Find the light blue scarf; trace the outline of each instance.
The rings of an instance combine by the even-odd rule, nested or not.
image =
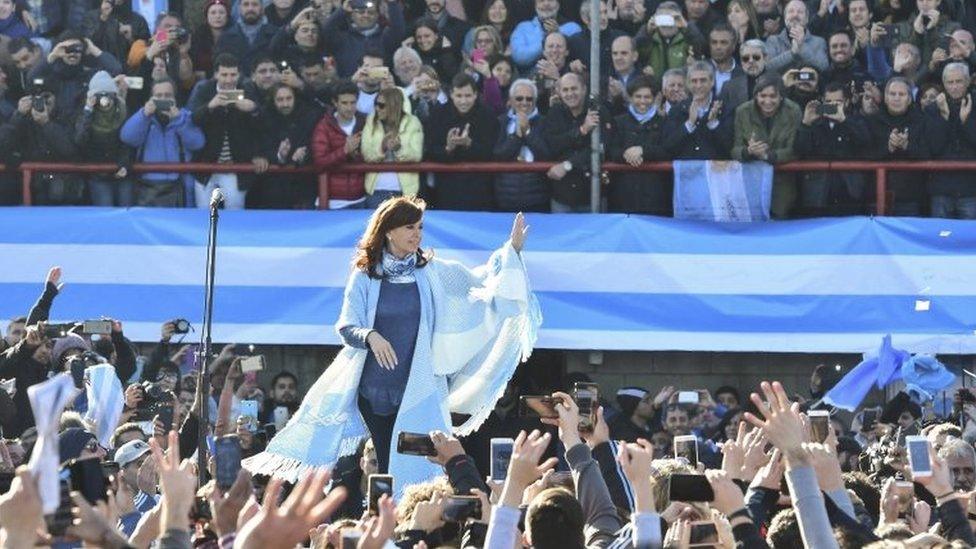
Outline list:
[[[392,283],[412,283],[416,281],[415,274],[417,254],[413,253],[402,259],[398,258],[384,249],[382,261],[382,273],[385,279]]]
[[[652,106],[645,114],[641,114],[637,112],[632,104],[628,106],[628,110],[633,117],[640,123],[643,124],[650,120],[655,116],[657,111],[656,107]]]
[[[518,122],[518,118],[513,109],[509,109],[507,114],[508,118],[507,132],[510,136],[516,132]],[[523,146],[520,151],[520,157],[526,162],[532,162],[534,159],[534,154],[528,146]],[[532,113],[530,113],[528,117],[530,121],[539,116],[538,108],[535,108]]]

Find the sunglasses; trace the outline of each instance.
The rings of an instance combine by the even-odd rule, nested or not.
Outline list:
[[[752,55],[750,56],[742,56],[741,61],[746,62],[750,61],[755,62],[761,61],[763,59],[763,55]]]
[[[534,100],[535,99],[531,96],[516,96],[512,99],[517,102],[530,102]]]

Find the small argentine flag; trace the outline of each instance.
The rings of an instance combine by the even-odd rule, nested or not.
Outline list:
[[[773,180],[773,167],[765,162],[742,163],[735,161],[674,161],[674,190],[673,205],[675,218],[708,221],[744,222],[769,221]]]

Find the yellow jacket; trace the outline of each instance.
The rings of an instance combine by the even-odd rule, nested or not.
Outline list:
[[[394,153],[397,162],[417,162],[421,160],[423,149],[423,130],[420,120],[411,114],[405,113],[402,118],[399,127],[400,149]],[[363,157],[366,162],[385,162],[385,156],[382,146],[384,132],[382,124],[374,124],[375,113],[368,116],[363,129],[361,148]],[[401,173],[397,174],[400,185],[401,191],[405,196],[416,196],[419,190],[419,175],[415,173]],[[378,173],[367,173],[364,181],[366,193],[371,195],[374,191]]]

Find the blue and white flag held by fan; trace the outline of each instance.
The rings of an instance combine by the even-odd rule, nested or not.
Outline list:
[[[97,438],[101,446],[105,448],[111,448],[111,438],[123,410],[125,401],[123,389],[114,367],[110,364],[98,364],[85,369],[85,384],[88,407],[85,416],[86,421],[94,425]]]
[[[955,375],[936,359],[928,355],[912,355],[906,351],[892,348],[890,333],[884,337],[881,344],[876,352],[865,353],[862,361],[836,384],[825,396],[823,400],[826,404],[853,412],[873,387],[882,389],[891,383],[900,380],[906,384],[905,391],[913,401],[921,405],[934,399],[935,394],[954,384]]]
[[[43,513],[48,514],[55,512],[60,502],[59,451],[58,429],[60,416],[66,405],[74,399],[78,392],[70,375],[63,373],[51,378],[47,381],[30,386],[27,390],[37,429],[37,441],[34,445],[28,465],[37,480],[39,494],[41,499]]]
[[[770,216],[773,176],[773,166],[763,162],[742,163],[734,161],[674,161],[674,190],[673,201],[674,217],[680,219],[733,222],[768,221]]]

